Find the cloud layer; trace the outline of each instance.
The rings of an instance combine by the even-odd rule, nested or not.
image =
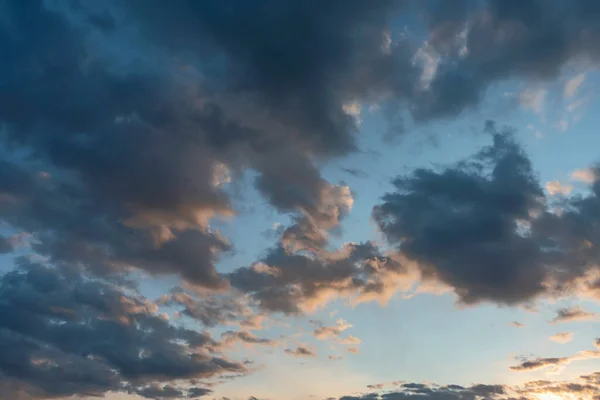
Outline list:
[[[397,291],[408,291],[419,280],[453,289],[461,303],[491,302],[506,305],[522,304],[541,297],[571,294],[600,298],[600,223],[600,166],[574,172],[573,178],[590,185],[589,194],[572,195],[571,188],[552,181],[546,188],[565,200],[559,212],[545,195],[529,158],[513,134],[490,123],[485,127],[493,142],[462,162],[435,169],[418,169],[394,180],[394,188],[371,213],[388,244],[369,241],[334,246],[356,199],[351,187],[325,179],[321,166],[360,150],[357,139],[362,109],[379,106],[390,134],[406,134],[406,127],[455,117],[480,106],[490,85],[513,78],[540,81],[556,78],[566,64],[598,62],[598,2],[585,0],[569,3],[535,1],[457,1],[450,6],[438,1],[220,1],[154,1],[60,2],[0,0],[0,103],[0,255],[22,250],[28,255],[14,259],[13,269],[0,277],[0,392],[19,397],[99,396],[111,391],[157,398],[198,397],[211,393],[205,382],[249,373],[248,364],[229,360],[223,352],[234,344],[273,347],[280,341],[253,333],[270,314],[307,314],[337,299],[387,302]],[[288,219],[279,236],[255,262],[222,272],[216,265],[237,246],[215,228],[215,220],[233,220],[243,209],[234,189],[248,179],[265,204]],[[383,394],[379,398],[505,398],[508,388],[481,385],[466,387],[407,384],[398,392]],[[175,276],[181,286],[154,302],[139,294],[138,277]],[[332,338],[347,346],[360,344],[358,337],[341,335],[350,326],[343,321],[331,326],[318,324],[312,334],[319,339]],[[553,323],[593,318],[581,308],[560,309]],[[563,364],[573,358],[533,360],[516,368]],[[545,96],[539,92],[526,95],[523,102],[537,112]],[[307,346],[283,349],[288,355],[312,357],[317,354]],[[174,309],[187,321],[179,324],[159,313],[159,307]],[[583,81],[583,74],[565,85],[565,96],[573,96]],[[582,378],[581,391],[597,386],[596,375]],[[223,327],[219,341],[201,330]],[[415,21],[405,30],[404,15]]]

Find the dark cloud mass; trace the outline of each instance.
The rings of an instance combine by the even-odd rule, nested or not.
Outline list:
[[[339,232],[354,203],[352,188],[327,181],[320,171],[324,164],[359,150],[356,139],[360,109],[380,105],[392,131],[404,132],[403,116],[420,124],[455,116],[478,105],[490,85],[509,78],[552,79],[568,62],[598,62],[600,3],[593,0],[571,2],[527,0],[441,2],[336,0],[329,1],[221,0],[164,2],[159,0],[87,1],[0,0],[0,255],[23,249],[29,255],[14,262],[14,270],[0,276],[0,398],[18,399],[99,396],[114,390],[156,399],[206,396],[212,391],[199,386],[179,388],[180,380],[208,379],[248,373],[243,364],[227,360],[221,352],[227,343],[277,345],[277,340],[257,337],[246,329],[259,327],[263,312],[303,313],[341,296],[356,301],[389,299],[411,272],[402,260],[415,261],[425,279],[435,279],[452,287],[465,304],[485,300],[512,305],[542,295],[581,292],[600,297],[600,283],[593,273],[600,260],[600,182],[594,182],[590,195],[568,198],[560,214],[549,206],[526,155],[510,134],[492,132],[493,144],[463,162],[440,170],[421,169],[395,180],[396,191],[385,196],[372,215],[396,251],[388,254],[372,242],[348,243],[334,251],[329,240]],[[230,189],[249,175],[264,201],[293,222],[281,229],[281,236],[256,263],[223,273],[214,266],[236,247],[210,224],[217,218],[234,218],[239,211]],[[481,385],[467,388],[411,386],[378,398],[496,399],[502,390]],[[183,287],[153,303],[136,292],[136,272],[181,277]],[[243,330],[223,332],[223,343],[157,315],[158,306],[177,308],[182,315],[209,328],[225,324],[241,325]],[[292,355],[312,355],[308,348],[284,349]],[[582,315],[566,311],[558,319],[574,320]],[[590,376],[580,387],[597,385],[597,376]],[[346,169],[346,173],[362,177],[360,169]],[[405,28],[406,15],[415,21]]]
[[[424,276],[438,278],[453,287],[462,300],[468,303],[480,300],[491,300],[510,304],[526,300],[543,290],[542,283],[546,274],[542,260],[542,253],[535,240],[528,235],[519,233],[519,223],[531,223],[535,212],[541,212],[543,193],[532,170],[529,160],[510,134],[493,133],[493,145],[483,149],[473,157],[454,166],[437,171],[420,169],[407,176],[397,178],[394,183],[398,191],[384,196],[384,203],[374,208],[373,215],[382,231],[392,243],[397,243],[400,251],[419,263]]]
[[[170,387],[142,386],[147,383],[180,379],[205,378],[246,371],[242,364],[222,359],[216,354],[218,343],[208,334],[174,326],[157,313],[158,306],[134,293],[127,293],[117,287],[101,281],[85,279],[72,271],[50,268],[22,259],[19,268],[4,275],[0,281],[0,344],[3,356],[0,362],[0,378],[14,383],[15,391],[41,397],[55,397],[75,395],[100,395],[108,391],[133,391],[150,398],[166,397],[176,389]]]

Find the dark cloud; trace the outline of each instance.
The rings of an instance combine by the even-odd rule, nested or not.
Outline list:
[[[591,2],[569,7],[558,15],[554,5],[545,7],[536,18],[537,1],[526,6],[492,1],[481,9],[466,1],[449,11],[434,1],[409,8],[423,16],[436,51],[457,62],[442,61],[428,89],[421,88],[424,67],[412,61],[421,44],[417,38],[397,39],[391,22],[408,9],[405,2],[378,2],[376,6],[357,1],[311,2],[305,3],[264,1],[256,4],[182,1],[169,8],[159,1],[113,2],[101,7],[74,7],[70,12],[46,6],[42,1],[22,2],[4,1],[0,50],[10,62],[2,64],[0,102],[3,146],[27,152],[26,162],[7,161],[2,167],[0,215],[14,227],[36,234],[36,251],[52,257],[53,261],[81,265],[103,273],[134,267],[156,274],[176,273],[193,284],[219,290],[227,286],[213,266],[232,245],[207,226],[210,217],[235,213],[221,184],[248,168],[257,171],[256,187],[277,210],[291,214],[295,222],[285,230],[282,246],[294,250],[322,251],[353,203],[349,188],[328,183],[320,174],[319,162],[355,150],[356,121],[345,105],[382,101],[407,109],[419,120],[454,114],[476,102],[488,83],[514,74],[548,77],[565,61],[594,50],[591,29],[595,7]],[[129,67],[115,53],[110,57],[90,44],[87,34],[94,29],[112,33],[102,37],[111,45],[121,33],[135,56],[148,60],[145,68]],[[470,20],[465,55],[458,58],[442,41],[440,32],[460,32],[461,20]],[[526,241],[515,236],[505,253],[525,256],[523,263],[536,256]],[[124,21],[144,32],[144,46],[122,33]],[[548,26],[572,27],[555,33],[568,39],[562,47],[553,46]],[[539,270],[532,262],[530,286],[515,289],[530,297],[540,289],[532,283]],[[89,26],[73,24],[69,13],[82,13]],[[492,294],[488,296],[512,303],[520,294]],[[516,27],[504,42],[493,39],[508,27]],[[491,274],[479,277],[484,287]],[[522,210],[506,210],[513,218]],[[556,25],[555,15],[568,19]],[[176,58],[186,66],[167,61]]]
[[[11,242],[10,238],[4,237],[5,236],[0,236],[0,254],[7,253],[11,252],[13,250],[13,246]]]
[[[305,347],[301,346],[298,346],[294,349],[292,349],[288,348],[284,350],[284,352],[293,356],[298,357],[314,357],[317,355],[313,351]]]
[[[369,175],[365,172],[359,169],[349,168],[342,168],[343,171],[357,178],[365,179],[369,178]]]
[[[344,105],[353,102],[386,102],[394,108],[405,108],[418,121],[456,116],[465,109],[478,106],[490,84],[515,77],[537,80],[555,78],[565,64],[571,61],[597,61],[599,53],[594,45],[600,35],[597,25],[599,6],[592,0],[564,4],[544,1],[492,0],[484,2],[461,0],[449,5],[439,1],[382,1],[368,7],[360,1],[304,2],[300,5],[293,2],[259,1],[250,6],[241,2],[204,2],[182,1],[175,7],[165,7],[159,2],[129,2],[131,13],[154,42],[159,42],[171,51],[187,51],[200,57],[220,59],[222,70],[207,72],[219,77],[222,84],[253,95],[283,121],[305,133],[312,148],[321,153],[339,153],[353,148],[354,140],[351,134],[355,127],[350,116],[344,113]],[[423,28],[423,37],[400,35],[397,19],[406,15],[412,16],[412,27]],[[391,114],[396,117],[401,113],[394,109]]]
[[[562,396],[576,396],[581,399],[597,400],[597,394],[600,389],[600,373],[593,373],[589,375],[584,375],[571,381],[546,381],[542,380],[527,382],[520,386],[476,384],[466,387],[458,385],[444,385],[413,383],[406,383],[394,390],[377,393],[370,393],[339,397],[339,400],[365,400],[369,399],[378,400],[496,400],[533,400],[538,399],[543,395],[553,394],[558,397]]]
[[[0,119],[3,123],[3,145],[31,154],[20,162],[3,161],[0,185],[4,200],[0,204],[0,216],[14,226],[36,234],[40,244],[34,250],[51,256],[58,262],[80,263],[97,270],[126,265],[142,268],[154,273],[179,273],[195,284],[216,288],[225,285],[214,270],[213,263],[220,253],[229,249],[229,244],[222,238],[206,229],[206,219],[212,215],[232,212],[228,200],[214,180],[220,162],[197,140],[193,140],[184,128],[191,118],[189,105],[184,98],[173,96],[174,85],[165,77],[111,72],[86,47],[83,33],[70,25],[66,17],[36,1],[26,3],[9,1],[3,3],[0,49],[11,61],[0,66],[3,89],[0,95]]]
[[[188,390],[188,397],[191,398],[197,398],[205,396],[213,392],[212,391],[212,390],[204,388],[198,387],[193,387]]]
[[[328,182],[319,171],[322,163],[356,150],[356,107],[382,102],[394,131],[403,132],[403,111],[421,122],[452,116],[478,104],[490,83],[517,76],[547,79],[555,76],[566,62],[585,57],[597,62],[598,6],[590,0],[569,4],[530,2],[461,2],[450,8],[441,2],[420,2],[307,1],[181,1],[167,6],[161,1],[110,2],[90,8],[91,2],[68,10],[41,0],[22,1],[0,0],[0,52],[7,61],[0,64],[0,220],[16,231],[32,234],[32,250],[53,265],[47,268],[26,263],[1,278],[0,327],[0,389],[13,397],[89,395],[128,390],[156,397],[174,395],[181,389],[165,385],[172,380],[245,372],[243,366],[210,353],[219,346],[209,335],[177,327],[155,314],[156,305],[104,280],[139,269],[152,274],[176,274],[191,285],[217,291],[232,285],[266,310],[299,313],[339,296],[364,298],[389,297],[406,270],[372,243],[349,244],[336,253],[328,248],[330,235],[336,234],[353,204],[350,188]],[[539,209],[540,188],[520,147],[506,134],[494,134],[494,144],[466,162],[442,171],[420,170],[396,181],[399,193],[389,194],[374,216],[388,237],[409,258],[419,262],[424,276],[437,278],[453,287],[464,302],[487,300],[511,304],[530,299],[543,291],[549,276],[557,283],[556,291],[570,290],[597,260],[600,185],[595,182],[591,196],[570,199],[564,214]],[[294,222],[283,230],[280,240],[260,262],[222,277],[213,266],[234,246],[209,225],[212,218],[236,214],[225,184],[249,170],[256,173],[255,187],[276,210],[289,214]],[[164,304],[183,308],[183,314],[211,326],[251,317],[242,305],[228,298],[190,299],[172,294]],[[424,47],[421,38],[399,37],[396,19],[411,10],[424,17],[429,44]],[[263,341],[246,332],[228,334],[244,342]],[[0,254],[15,247],[11,240],[0,236]],[[530,225],[530,235],[518,232],[523,223]],[[474,390],[445,387],[446,393]],[[142,34],[127,34],[130,27]]]
[[[373,217],[389,242],[404,256],[417,263],[423,278],[441,281],[454,289],[462,303],[473,303],[481,300],[507,304],[525,303],[539,295],[559,296],[575,293],[594,298],[598,295],[598,269],[600,241],[598,218],[600,207],[600,185],[593,181],[590,194],[567,197],[558,204],[545,197],[526,153],[516,141],[510,130],[499,132],[493,122],[487,121],[485,131],[493,136],[493,144],[482,149],[474,155],[451,166],[434,169],[418,169],[393,181],[397,191],[384,195],[382,203],[374,208]],[[576,309],[562,309],[554,322],[573,319],[590,319],[593,315]]]
[[[155,386],[150,386],[137,390],[135,393],[142,397],[158,400],[165,399],[181,398],[183,395],[182,391],[173,386],[168,385],[162,386],[164,387],[153,385]]]
[[[271,250],[261,262],[249,267],[240,268],[229,275],[229,279],[234,287],[251,294],[261,307],[267,310],[289,313],[297,313],[313,308],[329,300],[332,294],[339,296],[375,298],[395,289],[394,277],[402,276],[406,272],[397,261],[384,255],[374,243],[369,242],[361,244],[347,244],[340,252],[323,254],[319,257],[311,254],[291,253],[280,247]]]
[[[451,167],[438,170],[419,169],[408,175],[394,180],[397,191],[383,196],[384,203],[374,208],[373,217],[390,242],[397,245],[399,250],[410,259],[417,262],[425,278],[436,278],[452,286],[463,302],[470,303],[482,300],[489,300],[510,304],[530,299],[544,290],[542,284],[547,274],[542,261],[542,253],[536,241],[526,234],[519,232],[519,224],[533,222],[533,213],[543,208],[543,193],[532,170],[529,159],[509,133],[494,133],[492,145],[481,150],[474,156]]]
[[[581,351],[572,356],[562,357],[538,358],[530,360],[526,360],[517,365],[509,367],[511,370],[519,372],[533,371],[545,368],[549,368],[555,371],[559,371],[559,367],[569,364],[574,361],[600,358],[600,351],[596,350],[589,350],[585,351]]]
[[[99,395],[108,391],[125,391],[129,388],[157,381],[167,382],[180,379],[207,378],[245,371],[244,365],[212,355],[219,344],[207,334],[174,326],[157,314],[158,308],[155,304],[134,293],[129,293],[105,282],[83,278],[76,272],[63,271],[29,262],[22,259],[19,268],[2,276],[0,283],[0,344],[3,356],[0,362],[0,376],[30,395],[42,397],[58,397],[74,395]],[[153,386],[139,389],[147,397],[158,396]],[[173,391],[163,389],[163,397]]]
[[[598,27],[599,9],[597,2],[591,0],[565,4],[561,2],[548,2],[540,0],[521,1],[517,0],[492,0],[484,2],[462,1],[456,6],[443,6],[425,13],[429,24],[430,51],[439,59],[435,76],[430,83],[429,102],[417,109],[416,118],[426,119],[435,116],[454,115],[462,109],[478,106],[490,84],[516,77],[537,81],[555,78],[568,62],[597,62],[600,54],[593,44],[600,36]]]
[[[501,399],[507,399],[504,387],[500,385],[474,385],[470,387],[464,387],[457,385],[450,385],[444,386],[420,384],[416,383],[408,383],[400,386],[400,389],[382,393],[370,393],[354,396],[344,396],[338,400],[430,400],[471,400],[484,399],[488,400]],[[369,389],[381,390],[382,388],[377,385]]]

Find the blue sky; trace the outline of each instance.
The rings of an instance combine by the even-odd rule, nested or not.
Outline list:
[[[0,0],[0,51],[9,60],[0,67],[0,355],[0,400],[68,399],[155,400],[192,398],[268,400],[332,399],[507,400],[595,399],[600,389],[600,267],[599,100],[598,5],[592,1],[347,1],[205,1],[21,1]]]

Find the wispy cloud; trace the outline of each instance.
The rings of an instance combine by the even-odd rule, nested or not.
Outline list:
[[[560,332],[549,337],[549,340],[553,341],[557,343],[564,344],[569,342],[573,340],[574,334],[571,332]]]
[[[555,317],[550,322],[554,324],[560,323],[578,321],[587,321],[591,320],[595,317],[595,313],[584,310],[578,306],[573,306],[575,307],[570,307],[558,309]]]
[[[564,88],[563,92],[565,97],[569,98],[574,96],[585,79],[585,73],[581,73],[566,82]]]

